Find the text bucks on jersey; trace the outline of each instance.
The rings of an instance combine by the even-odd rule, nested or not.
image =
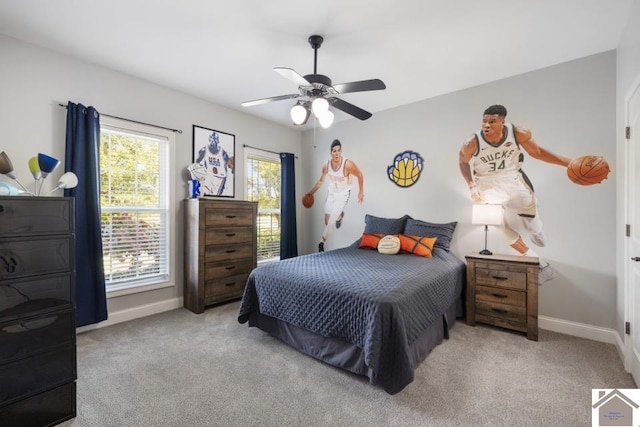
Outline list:
[[[523,157],[522,153],[519,146],[515,140],[513,124],[505,124],[506,132],[506,137],[496,145],[487,142],[481,132],[476,132],[479,148],[478,152],[474,157],[473,166],[475,176],[488,176],[497,173],[516,172],[520,169]]]

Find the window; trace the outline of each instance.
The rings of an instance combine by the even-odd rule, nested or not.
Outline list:
[[[174,137],[172,132],[115,119],[101,117],[100,162],[100,194],[101,224],[103,243],[103,258],[107,292],[141,287],[161,284],[168,285],[170,264],[168,257],[170,240],[169,208],[169,149]]]
[[[258,235],[257,262],[280,260],[281,213],[280,209],[281,173],[281,165],[279,155],[257,154],[252,150],[247,149],[247,201],[258,201],[258,217],[257,221]]]

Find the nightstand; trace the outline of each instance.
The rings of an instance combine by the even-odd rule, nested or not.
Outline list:
[[[466,317],[466,324],[473,326],[477,323],[483,323],[526,333],[528,340],[538,341],[538,280],[539,258],[535,257],[504,255],[484,255],[473,253],[465,257],[467,262]]]

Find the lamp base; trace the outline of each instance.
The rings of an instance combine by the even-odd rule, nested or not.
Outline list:
[[[492,252],[487,249],[484,249],[480,251],[479,254],[486,255],[493,255]]]

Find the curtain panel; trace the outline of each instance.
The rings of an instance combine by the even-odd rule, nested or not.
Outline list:
[[[296,205],[295,192],[295,155],[291,153],[281,153],[281,228],[280,253],[280,259],[286,259],[298,256],[297,241]]]
[[[76,287],[76,327],[97,323],[107,319],[106,289],[104,274],[100,215],[99,171],[100,125],[99,114],[94,108],[68,102],[67,107],[65,161],[65,171],[73,171],[78,177],[78,185],[73,189],[65,191],[65,196],[75,197],[76,252],[75,257]]]

